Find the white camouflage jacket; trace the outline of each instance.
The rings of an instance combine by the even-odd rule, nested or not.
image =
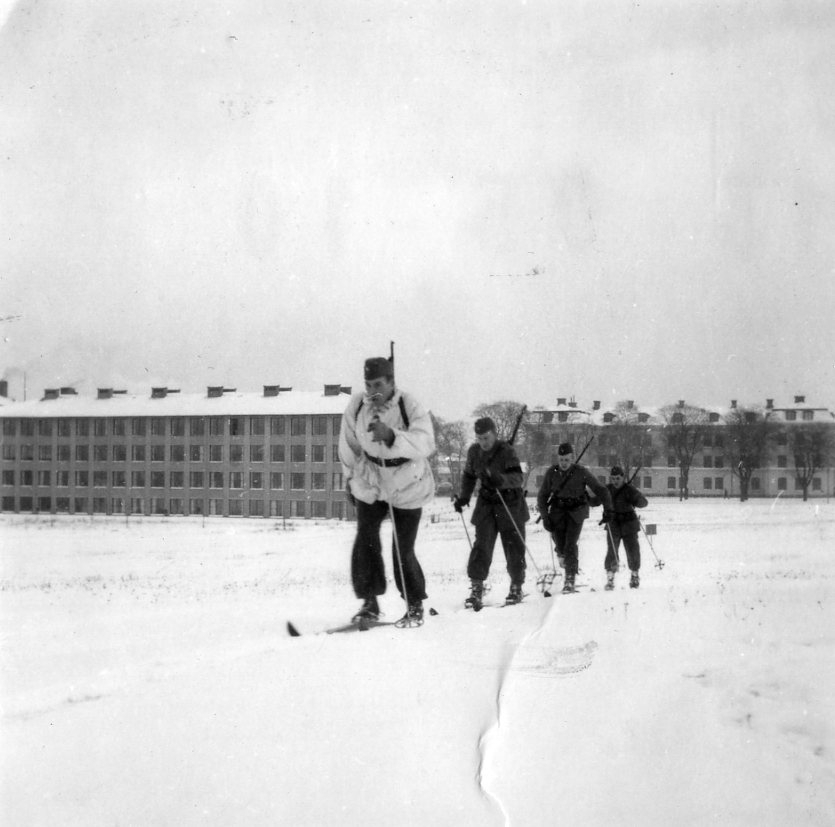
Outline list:
[[[391,399],[381,405],[374,403],[361,391],[354,393],[343,415],[339,439],[339,456],[345,470],[347,487],[356,499],[369,504],[379,500],[387,501],[394,507],[408,509],[421,508],[434,498],[435,484],[428,458],[435,452],[434,432],[430,415],[412,395],[396,389]],[[395,438],[391,448],[381,442],[373,442],[367,427],[377,417],[394,431]]]

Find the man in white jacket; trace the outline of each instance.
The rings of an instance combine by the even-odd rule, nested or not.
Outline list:
[[[388,515],[394,523],[392,556],[395,584],[408,606],[400,625],[420,625],[423,620],[423,602],[426,598],[424,573],[415,555],[414,547],[423,507],[433,499],[435,486],[429,458],[435,451],[434,433],[430,415],[414,397],[396,388],[392,362],[382,357],[366,359],[364,369],[365,391],[354,393],[343,415],[339,441],[339,455],[346,474],[346,491],[357,512],[357,530],[351,561],[352,584],[356,595],[364,601],[353,622],[372,622],[378,619],[380,611],[377,599],[387,588],[380,536],[381,523]]]

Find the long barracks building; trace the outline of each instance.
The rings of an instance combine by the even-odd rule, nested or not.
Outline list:
[[[9,402],[0,407],[2,426],[2,511],[81,514],[194,515],[314,518],[345,518],[354,514],[345,497],[342,467],[338,457],[338,438],[342,414],[350,396],[351,388],[326,384],[322,392],[300,392],[270,384],[260,393],[241,393],[221,387],[209,387],[206,394],[183,394],[170,388],[153,388],[149,396],[136,396],[112,389],[100,389],[96,398],[83,398],[71,388],[49,389],[40,400]]]

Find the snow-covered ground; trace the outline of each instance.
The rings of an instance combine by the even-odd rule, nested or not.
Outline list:
[[[582,590],[576,595],[542,597],[529,567],[529,597],[520,607],[465,612],[467,537],[448,501],[427,510],[417,549],[427,574],[433,614],[420,629],[329,635],[315,633],[348,618],[358,606],[347,580],[353,524],[181,518],[132,520],[7,516],[1,519],[2,731],[0,822],[10,825],[514,825],[833,825],[835,816],[835,503],[652,500],[643,518],[659,527],[654,544],[662,569],[643,539],[642,586],[630,591],[623,573],[614,592],[602,591],[604,539],[595,519],[588,521],[581,542]],[[550,567],[549,539],[538,526],[529,530],[529,548],[542,572]],[[496,551],[491,598],[503,599],[507,585],[501,550]],[[392,587],[382,602],[390,620],[403,613]],[[286,635],[288,618],[304,633],[297,639]]]

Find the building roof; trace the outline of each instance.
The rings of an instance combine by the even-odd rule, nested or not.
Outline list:
[[[130,395],[118,392],[109,397],[97,398],[85,397],[72,393],[60,393],[54,398],[44,398],[11,403],[0,408],[0,416],[26,418],[183,416],[268,415],[341,415],[347,406],[350,397],[343,392],[332,393],[288,390],[274,395],[228,391],[213,397],[206,394],[192,393],[184,394],[170,391],[155,398],[150,395]]]

